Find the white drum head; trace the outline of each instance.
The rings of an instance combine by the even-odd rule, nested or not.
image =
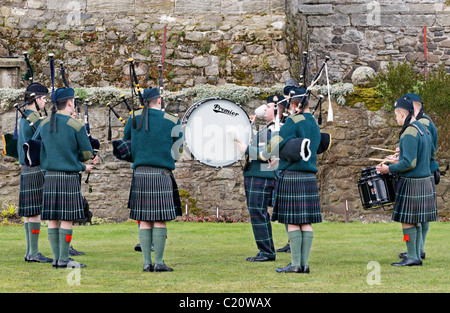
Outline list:
[[[210,99],[205,99],[195,104],[187,111],[182,120],[184,127],[185,146],[194,158],[204,164],[214,167],[223,167],[231,165],[242,158],[244,154],[239,151],[237,147],[237,140],[249,145],[251,137],[251,123],[248,115],[240,106],[229,100],[216,98]]]

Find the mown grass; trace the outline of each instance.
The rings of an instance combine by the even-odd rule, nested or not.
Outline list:
[[[76,261],[87,264],[87,268],[81,269],[79,285],[68,283],[69,269],[54,270],[50,264],[26,263],[23,258],[26,249],[22,226],[0,226],[0,293],[34,292],[47,293],[142,293],[299,293],[441,293],[450,291],[449,224],[436,222],[431,224],[426,246],[427,255],[422,267],[397,268],[389,265],[397,260],[397,253],[405,251],[400,225],[396,223],[351,223],[325,222],[314,225],[314,241],[309,263],[311,268],[311,274],[280,274],[275,272],[277,267],[283,267],[290,262],[290,253],[279,253],[275,262],[253,263],[244,260],[257,253],[250,223],[189,223],[170,222],[168,226],[168,236],[164,258],[166,264],[174,268],[173,273],[143,273],[142,268],[142,253],[134,251],[134,245],[138,243],[137,226],[133,223],[108,224],[88,226],[75,226],[72,244],[75,249],[85,252],[84,256],[73,257]],[[273,223],[273,229],[276,248],[283,246],[287,241],[284,225]],[[380,285],[369,284],[367,278],[375,268],[367,268],[370,261],[379,262]],[[51,257],[46,227],[41,227],[40,250],[44,255]]]

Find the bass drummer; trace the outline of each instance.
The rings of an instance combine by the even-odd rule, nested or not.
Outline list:
[[[276,178],[276,173],[267,163],[258,159],[259,152],[263,150],[271,138],[274,129],[275,111],[274,112],[275,103],[281,100],[284,97],[280,95],[273,95],[266,98],[267,104],[260,106],[255,110],[256,116],[264,117],[267,123],[262,129],[254,134],[250,144],[248,145],[238,141],[238,149],[245,154],[246,161],[243,174],[246,199],[256,244],[259,251],[256,256],[246,258],[247,261],[254,262],[259,262],[274,261],[276,257],[271,228],[270,215],[267,207],[272,205],[272,197],[275,186]],[[252,122],[255,122],[256,117]]]

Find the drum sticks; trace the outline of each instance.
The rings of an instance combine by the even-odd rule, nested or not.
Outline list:
[[[376,147],[370,147],[373,149],[387,152],[396,153],[396,151],[382,148]]]
[[[375,158],[369,158],[369,160],[374,161],[381,162],[382,164],[387,163],[395,163],[398,161],[396,160],[383,159]]]
[[[397,160],[384,159],[374,158],[369,158],[369,160],[374,161],[381,162],[381,164],[390,163],[396,163],[399,161]],[[383,148],[375,147],[372,146],[371,148],[377,150],[393,153],[394,153],[394,156],[397,156],[398,154],[399,153],[393,150]]]

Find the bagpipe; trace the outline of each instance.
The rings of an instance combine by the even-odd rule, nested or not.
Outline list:
[[[18,114],[20,113],[23,118],[25,118],[32,128],[36,131],[36,126],[34,126],[34,122],[29,119],[26,115],[22,108],[34,101],[37,111],[40,115],[40,110],[38,105],[35,100],[36,100],[35,93],[28,93],[29,97],[31,97],[31,100],[27,101],[25,96],[25,104],[19,106],[19,104],[15,104],[14,106],[16,109],[16,121],[13,135],[9,133],[2,135],[2,155],[8,156],[14,158],[18,158],[17,142],[18,138],[17,126],[18,120]],[[24,60],[27,66],[27,70],[23,78],[27,86],[33,84],[34,71],[30,61],[28,57],[28,52],[23,52]],[[45,116],[47,113],[44,108]]]
[[[112,141],[113,150],[113,154],[117,159],[126,161],[130,162],[132,161],[131,154],[131,141],[119,139]],[[131,108],[126,100],[125,95],[122,94],[119,101],[112,105],[109,101],[106,105],[109,109],[108,117],[109,119],[108,137],[108,141],[111,141],[112,134],[111,123],[111,111],[115,115],[122,125],[126,125],[126,120],[124,120],[116,110],[115,107],[123,102],[125,104],[130,113],[130,116],[134,116],[134,110]],[[132,121],[135,122],[134,118]]]
[[[106,105],[109,109],[108,115],[109,119],[108,136],[108,141],[111,141],[112,134],[111,125],[111,112],[115,115],[122,125],[125,125],[127,121],[123,119],[115,109],[116,106],[123,103],[126,107],[132,119],[132,127],[139,130],[141,129],[143,120],[147,115],[148,105],[144,101],[141,89],[135,69],[135,65],[134,61],[131,57],[129,60],[129,75],[131,91],[131,106],[128,102],[124,94],[121,95],[119,100],[113,105],[109,102]],[[119,140],[112,140],[113,154],[117,159],[132,162],[131,149],[131,141],[129,140],[117,139]],[[142,113],[143,117],[140,120],[139,125],[136,125],[136,119],[134,106],[135,100],[134,100],[137,96],[139,103],[138,107],[144,108]],[[145,127],[148,131],[148,120]]]
[[[2,155],[4,155],[15,158],[18,158],[17,141],[18,143],[17,121],[19,113],[29,124],[33,128],[34,132],[37,129],[33,122],[26,114],[23,108],[32,102],[37,98],[34,94],[29,94],[32,99],[26,102],[22,105],[17,104],[19,103],[14,104],[14,108],[16,108],[16,123],[15,128],[13,134],[6,134],[2,135],[3,144]]]
[[[25,164],[31,167],[36,166],[40,164],[40,155],[41,141],[32,139],[23,145],[25,157]],[[55,118],[56,110],[55,87],[55,77],[54,56],[51,52],[49,55],[50,72],[52,85],[51,97],[53,105],[52,108],[52,112],[50,120],[50,131],[57,131],[56,123]],[[85,100],[85,126],[87,134],[94,152],[94,157],[98,152],[100,148],[100,142],[96,139],[92,137],[89,123],[88,108],[88,100]],[[61,78],[65,87],[69,88],[69,84],[66,78],[65,69],[62,61],[60,63]],[[74,105],[76,110],[78,111],[78,116],[80,113],[80,104],[77,96],[74,101]],[[88,183],[90,174],[89,172],[87,178],[85,182]]]
[[[322,105],[324,98],[322,95],[316,96],[312,93],[312,89],[319,80],[324,70],[326,71],[328,90],[328,97],[330,101],[329,87],[327,64],[330,58],[326,56],[321,66],[315,75],[314,75],[310,85],[305,88],[305,92],[302,94],[297,94],[295,90],[295,86],[284,88],[288,88],[288,97],[275,104],[277,106],[286,101],[286,108],[279,123],[284,124],[289,115],[289,109],[293,99],[300,99],[299,106],[295,109],[293,114],[302,114],[309,102],[311,95],[315,96],[318,100],[312,114],[313,115],[319,107],[318,125],[322,125]],[[310,140],[307,138],[293,138],[286,142],[279,153],[281,159],[292,162],[297,162],[301,160],[307,161],[312,153],[309,148],[310,144]],[[321,132],[320,135],[321,139],[316,154],[321,154],[327,151],[331,145],[331,136],[329,133]],[[308,60],[307,53],[303,52],[303,64],[301,72],[301,82],[299,87],[307,86],[307,66]],[[332,114],[331,101],[330,103],[328,113],[328,121],[332,121]],[[275,114],[276,119],[279,119],[279,114]]]

